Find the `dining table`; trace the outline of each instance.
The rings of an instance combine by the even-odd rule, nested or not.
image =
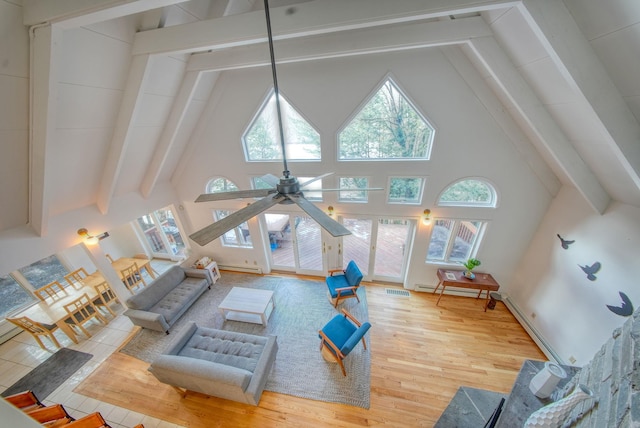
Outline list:
[[[98,294],[94,286],[105,281],[104,275],[97,271],[80,280],[80,287],[76,288],[72,286],[65,287],[66,295],[59,299],[54,301],[50,298],[33,305],[12,316],[16,318],[21,317],[27,317],[34,321],[45,324],[56,325],[75,343],[79,343],[76,332],[72,328],[69,323],[65,322],[70,316],[64,306],[86,293],[92,302]]]
[[[123,270],[130,267],[133,263],[137,263],[137,265],[140,270],[144,269],[148,273],[151,278],[155,279],[156,275],[151,265],[151,260],[146,258],[124,257],[120,257],[112,262],[111,265],[117,273],[122,281],[124,279]]]

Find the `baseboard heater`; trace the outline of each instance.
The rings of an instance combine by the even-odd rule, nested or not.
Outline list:
[[[258,267],[242,266],[237,266],[221,264],[218,264],[219,269],[222,270],[234,271],[239,272],[257,274],[261,274],[263,273],[262,268]]]
[[[538,346],[549,359],[560,364],[566,364],[555,351],[546,341],[543,337],[524,315],[518,306],[506,295],[501,299],[506,306]]]

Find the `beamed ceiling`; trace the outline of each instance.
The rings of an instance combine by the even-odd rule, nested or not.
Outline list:
[[[118,201],[135,192],[149,199],[159,187],[169,185],[184,171],[198,123],[208,119],[202,116],[221,75],[250,67],[264,67],[269,63],[262,1],[238,0],[70,0],[66,1],[22,0],[22,8],[7,0],[4,7],[21,14],[4,19],[21,19],[25,35],[14,46],[31,45],[29,81],[29,174],[20,171],[21,164],[8,162],[7,168],[16,168],[14,182],[1,184],[5,196],[11,186],[14,204],[5,204],[0,227],[4,230],[29,222],[38,235],[46,235],[51,217],[92,206],[107,215]],[[595,212],[602,213],[612,200],[640,207],[640,78],[640,3],[635,0],[523,0],[319,0],[302,2],[273,0],[271,16],[279,64],[406,50],[440,49],[496,120],[546,188],[554,195],[562,184],[576,187]]]

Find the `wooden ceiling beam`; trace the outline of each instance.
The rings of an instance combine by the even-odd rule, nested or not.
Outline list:
[[[439,46],[460,43],[476,37],[492,36],[492,31],[481,17],[472,17],[463,19],[422,23],[413,23],[405,25],[366,29],[350,34],[348,38],[339,33],[319,35],[298,39],[280,40],[276,46],[276,60],[278,64],[340,57]],[[270,65],[270,60],[266,43],[191,55],[187,70],[212,71],[219,71]]]
[[[46,22],[58,25],[62,28],[70,28],[88,25],[137,13],[184,2],[188,0],[23,0],[23,25],[30,26]]]
[[[289,39],[394,24],[426,20],[455,14],[470,13],[515,6],[520,2],[509,0],[432,0],[428,2],[421,0],[396,0],[392,2],[384,0],[322,0],[274,8],[270,12],[271,20],[274,31],[274,40]],[[148,54],[192,53],[267,42],[264,12],[262,10],[136,33],[132,51],[133,55]]]
[[[563,3],[553,0],[525,0],[519,8],[525,18],[545,48],[552,60],[571,87],[585,100],[587,105],[598,118],[605,144],[615,153],[617,159],[636,185],[640,190],[640,125],[609,75],[603,64]]]

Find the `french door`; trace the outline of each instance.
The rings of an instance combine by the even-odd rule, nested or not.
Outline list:
[[[301,274],[322,275],[326,272],[321,228],[312,218],[302,215],[265,213],[265,218],[268,234],[272,268],[277,269],[294,271]]]
[[[138,218],[137,222],[154,257],[177,259],[185,257],[185,242],[179,229],[172,211],[168,206]]]
[[[343,225],[353,233],[342,238],[342,259],[344,267],[350,260],[354,260],[361,270],[365,278],[395,282],[403,282],[406,274],[408,256],[416,223],[412,220],[392,218],[371,218],[364,216],[363,217],[351,218],[346,217],[342,219]]]

